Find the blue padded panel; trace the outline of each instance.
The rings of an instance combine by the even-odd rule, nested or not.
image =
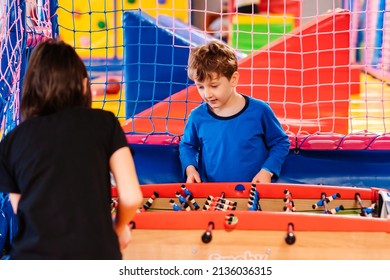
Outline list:
[[[301,150],[297,153],[292,149],[287,157],[282,169],[278,182],[284,183],[317,184],[344,186],[371,187],[378,187],[390,189],[390,163],[388,160],[390,157],[390,151],[386,151],[350,150],[346,151],[338,150],[331,151]],[[184,182],[180,165],[178,145],[162,145],[132,144],[131,146],[135,152],[134,158],[140,182],[143,184],[149,184],[179,182]]]

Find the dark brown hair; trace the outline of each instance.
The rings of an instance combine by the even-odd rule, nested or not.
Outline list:
[[[87,87],[85,90],[83,82],[84,78],[88,78],[87,70],[83,62],[76,52],[73,47],[62,41],[54,39],[49,39],[38,44],[33,51],[29,60],[27,69],[23,84],[22,93],[21,111],[22,119],[25,120],[35,117],[53,113],[68,107],[91,107],[91,91],[89,81],[87,79]]]
[[[236,54],[233,48],[220,41],[214,40],[204,45],[198,46],[192,49],[189,56],[188,62],[188,66],[187,70],[188,76],[191,80],[195,81],[203,82],[207,78],[211,79],[213,74],[217,74],[218,77],[225,76],[229,81],[232,76],[234,72],[238,70],[238,64]]]

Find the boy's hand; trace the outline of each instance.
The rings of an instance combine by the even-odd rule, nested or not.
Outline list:
[[[200,183],[201,181],[200,176],[198,172],[194,166],[193,165],[189,165],[186,169],[186,173],[187,177],[186,183]]]
[[[124,226],[126,227],[119,228],[115,228],[116,234],[117,234],[120,247],[120,250],[122,250],[126,249],[132,238],[131,231],[129,226]]]
[[[272,173],[264,169],[262,169],[256,174],[257,175],[253,178],[252,183],[256,184],[257,183],[271,183],[271,179],[273,175]]]

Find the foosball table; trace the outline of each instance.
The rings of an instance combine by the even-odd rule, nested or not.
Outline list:
[[[390,259],[390,192],[386,189],[328,186],[318,185],[229,183],[153,184],[141,186],[144,197],[144,203],[131,223],[133,240],[123,254],[124,259],[199,260],[279,259],[283,260],[292,259]],[[114,215],[117,203],[115,186],[112,190],[112,210]]]

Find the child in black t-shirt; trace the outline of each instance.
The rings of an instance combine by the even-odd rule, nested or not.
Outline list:
[[[125,249],[132,237],[128,225],[142,202],[142,196],[132,156],[122,128],[113,113],[91,108],[91,92],[88,76],[84,63],[71,46],[61,41],[50,39],[37,45],[30,58],[24,81],[21,105],[22,123],[0,141],[0,192],[7,192],[18,221],[18,231],[13,240],[11,251],[11,259],[122,259],[121,249]],[[114,220],[111,213],[111,195],[110,172],[115,179],[119,197],[118,210]]]

